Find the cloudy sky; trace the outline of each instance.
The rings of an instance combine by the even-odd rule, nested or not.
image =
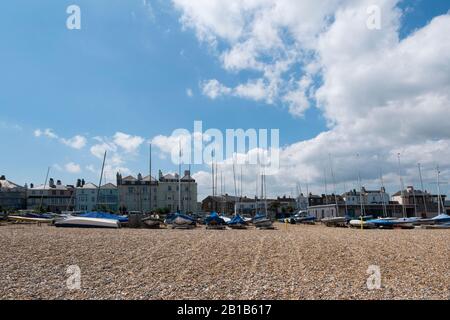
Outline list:
[[[380,171],[390,192],[398,191],[400,185],[397,153],[401,154],[401,172],[406,185],[419,185],[418,163],[422,163],[425,188],[435,191],[436,165],[440,166],[444,183],[450,178],[450,2],[443,0],[326,0],[322,1],[276,0],[163,0],[33,1],[16,0],[2,4],[0,12],[0,141],[1,147],[0,172],[16,183],[43,183],[47,167],[51,165],[53,178],[72,184],[78,177],[97,182],[103,151],[108,150],[106,177],[111,182],[116,171],[134,174],[148,172],[148,143],[153,140],[153,175],[160,167],[164,172],[177,170],[169,155],[175,141],[170,136],[178,127],[193,131],[194,120],[202,120],[204,129],[280,129],[280,169],[278,174],[267,178],[269,194],[295,194],[298,183],[305,193],[307,183],[311,191],[324,192],[326,180],[329,192],[334,190],[332,168],[337,192],[357,187],[358,171],[365,186],[380,188]],[[200,198],[210,192],[210,168],[206,165],[194,165],[193,170],[200,185]],[[81,10],[81,30],[67,30],[67,6],[77,4]],[[244,167],[244,193],[254,196],[257,167]],[[227,192],[233,193],[232,165],[221,164]],[[380,28],[371,28],[374,14],[380,12]],[[446,193],[450,186],[443,184]]]

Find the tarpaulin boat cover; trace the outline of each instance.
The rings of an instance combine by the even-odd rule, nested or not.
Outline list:
[[[179,213],[174,213],[176,214],[168,214],[165,220],[165,223],[168,224],[172,224],[175,219],[179,218],[190,221],[193,223],[197,222],[196,221],[193,217],[183,214]]]
[[[261,213],[257,213],[253,219],[254,221],[264,219],[266,219],[266,215],[265,215]]]
[[[230,225],[242,225],[246,224],[245,220],[239,215],[235,215],[228,223]]]
[[[225,222],[216,212],[212,212],[209,216],[205,218],[205,223],[208,225],[214,224],[217,225],[224,225],[225,223]]]
[[[117,220],[120,222],[128,222],[128,217],[121,216],[113,214],[101,212],[90,212],[86,213],[78,215],[80,217],[91,218],[108,219],[113,220]]]
[[[433,220],[445,222],[449,221],[450,223],[450,216],[446,214],[441,214],[431,219]]]

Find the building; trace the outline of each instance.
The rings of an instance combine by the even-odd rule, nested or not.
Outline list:
[[[34,186],[32,183],[27,190],[27,208],[37,210],[41,209],[49,212],[60,213],[64,211],[73,211],[75,207],[75,187],[71,185],[64,186],[59,179],[55,185],[53,177],[51,178],[48,185]]]
[[[361,215],[365,216],[382,217],[384,216],[389,217],[395,217],[399,218],[404,217],[403,212],[403,208],[401,204],[391,203],[383,205],[383,204],[356,205],[345,205],[345,203],[332,204],[326,204],[315,206],[310,206],[308,209],[308,214],[314,216],[318,219],[333,217],[343,217],[347,215],[352,218],[357,218],[361,216]]]
[[[446,201],[446,195],[441,195],[440,197],[436,194],[431,194],[426,191],[419,190],[415,190],[413,186],[408,186],[405,190],[396,192],[392,197],[392,201],[396,202],[404,206],[407,214],[407,216],[415,216],[420,217],[429,218],[433,217],[437,215],[439,210],[439,200],[441,203],[441,212],[445,211],[443,207]]]
[[[165,210],[172,212],[179,210],[183,212],[193,212],[197,210],[197,183],[191,176],[189,171],[184,171],[184,175],[180,180],[178,174],[171,174],[163,175],[160,170],[158,180],[151,176],[144,177],[139,173],[137,177],[129,176],[123,178],[121,174],[117,172],[117,184],[119,203],[119,211],[126,212],[134,211],[147,212],[158,210]],[[179,189],[181,183],[181,193]]]
[[[286,215],[295,211],[297,207],[297,199],[284,196],[285,197],[278,197],[275,199],[267,199],[267,200],[255,198],[242,197],[235,197],[227,194],[222,196],[207,196],[202,202],[202,212],[211,212],[213,211],[223,213],[227,215],[233,215],[236,211],[241,214],[253,216],[259,212],[265,212],[266,203],[269,216],[279,217],[281,215]]]
[[[307,209],[309,205],[309,201],[307,197],[302,194],[300,194],[297,198],[297,204],[296,209],[299,210],[307,210]]]
[[[360,192],[355,190],[355,189],[345,193],[342,196],[344,201],[349,205],[360,205],[362,200],[364,205],[381,204],[388,204],[390,200],[390,196],[386,191],[384,187],[379,190],[366,190],[363,186]]]
[[[213,196],[209,196],[204,199],[201,206],[201,211],[206,212],[218,212],[222,213],[226,215],[231,215],[235,213],[235,205],[240,202],[239,197],[236,197],[225,194],[226,195]],[[249,203],[243,200],[241,203],[243,210]],[[255,203],[255,200],[252,201]]]
[[[172,212],[180,210],[183,212],[195,212],[197,208],[197,183],[191,176],[189,170],[186,170],[180,182],[178,173],[163,175],[161,171],[159,172],[157,200],[158,208],[165,208]],[[181,193],[178,190],[181,183]],[[180,195],[181,194],[181,201],[179,201]],[[178,207],[180,202],[181,208]]]
[[[99,190],[97,185],[90,183],[85,184],[79,180],[77,184],[75,197],[76,211],[92,211],[96,210],[110,212],[118,212],[118,191],[116,186],[110,183],[103,185]],[[97,194],[98,196],[98,207],[97,204]]]
[[[26,209],[26,188],[18,185],[6,179],[6,178],[3,174],[0,178],[0,211],[8,211]]]

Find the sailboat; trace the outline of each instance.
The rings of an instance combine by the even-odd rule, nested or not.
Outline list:
[[[232,229],[240,230],[247,229],[247,223],[243,217],[239,214],[237,206],[237,202],[236,202],[238,198],[237,195],[238,194],[237,189],[236,180],[235,165],[233,161],[233,173],[235,192],[235,200],[234,211],[235,213],[232,219],[226,223]],[[242,202],[242,170],[241,173],[241,191],[240,189],[241,196],[240,198]]]
[[[255,227],[259,229],[266,230],[274,229],[273,223],[268,217],[267,199],[266,182],[266,178],[264,172],[261,176],[261,194],[264,198],[265,214],[258,214],[253,218],[252,222]]]
[[[450,223],[450,216],[440,210],[444,210],[444,204],[443,206],[440,187],[441,182],[440,181],[440,170],[438,165],[437,168],[437,181],[438,201],[438,214],[437,216],[432,218],[431,222],[434,227],[430,226],[425,226],[425,228],[443,229],[447,229],[447,227]]]
[[[152,213],[153,206],[152,205],[152,145],[150,142],[149,149],[149,210],[150,216],[148,216],[142,219],[142,222],[145,228],[152,229],[159,229],[161,224],[161,221],[159,220],[159,216],[154,216]]]
[[[170,218],[170,220],[165,219],[171,224],[172,229],[192,229],[196,227],[196,221],[194,218],[187,215],[181,213],[181,159],[182,155],[181,140],[179,143],[179,163],[178,186],[178,209],[177,213]]]
[[[55,221],[54,225],[57,227],[74,228],[120,228],[122,223],[128,222],[128,218],[107,213],[97,212],[91,212],[77,216],[73,216],[69,215],[65,218]],[[97,191],[96,203],[97,209],[99,206],[100,189],[102,182],[107,153],[105,150],[103,161],[99,184]]]

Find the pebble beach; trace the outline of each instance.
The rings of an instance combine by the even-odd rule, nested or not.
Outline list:
[[[277,230],[210,230],[200,227],[193,230],[97,229],[61,229],[50,226],[10,224],[0,226],[1,259],[0,268],[0,299],[171,299],[219,299],[232,300],[255,299],[287,299],[298,300],[321,299],[450,299],[450,230],[368,230],[328,228],[320,225],[289,225],[277,224]],[[379,266],[382,287],[370,291],[367,284],[369,266]],[[81,273],[80,289],[68,289],[68,266],[78,266]]]

